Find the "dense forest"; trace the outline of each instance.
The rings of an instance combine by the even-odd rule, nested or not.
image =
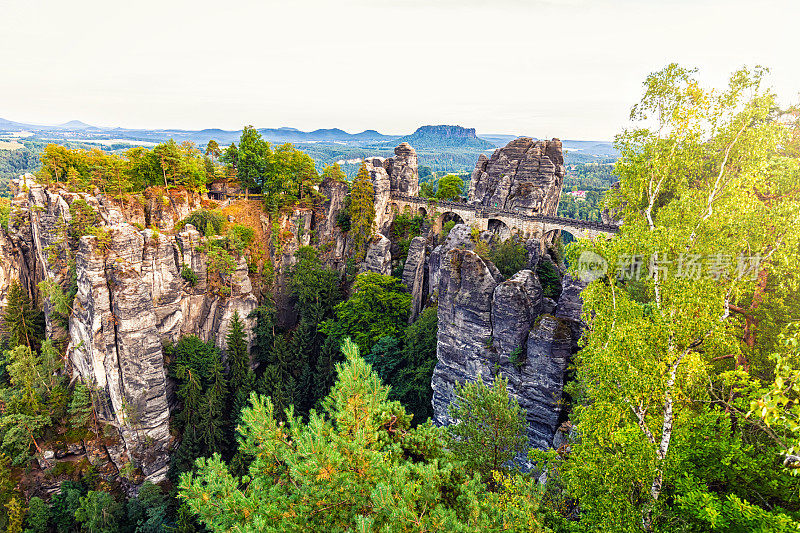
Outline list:
[[[588,284],[581,294],[586,327],[571,367],[564,444],[556,449],[529,449],[523,408],[508,392],[506,378],[457,384],[448,412],[459,423],[439,428],[431,422],[431,377],[437,361],[437,307],[433,302],[409,325],[411,295],[398,276],[333,268],[323,261],[324,247],[313,244],[297,248],[288,281],[297,323],[289,328],[279,325],[269,260],[251,268],[263,296],[251,317],[234,317],[220,345],[190,334],[164,346],[165,364],[176,397],[169,428],[174,439],[166,482],[144,482],[134,463],[112,483],[88,460],[52,463],[41,447],[57,441],[60,454],[83,443],[112,441],[113,429],[97,420],[98,392],[72,375],[61,340],[45,338],[44,300],[53,320],[65,325],[73,312],[78,280],[65,289],[43,280],[33,298],[19,283],[11,286],[2,315],[2,350],[0,358],[0,526],[11,532],[373,531],[690,532],[797,531],[800,526],[800,277],[800,110],[779,108],[761,69],[737,71],[723,90],[703,89],[692,71],[672,65],[647,77],[643,98],[633,109],[634,128],[617,135],[621,159],[613,165],[572,165],[563,190],[589,190],[585,202],[561,202],[559,214],[597,220],[601,204],[615,210],[624,223],[618,236],[548,249],[555,266],[539,274],[545,294],[556,297],[561,268]],[[146,191],[203,191],[220,180],[261,194],[255,219],[323,205],[322,180],[346,183],[347,195],[335,226],[353,241],[354,258],[361,259],[375,235],[373,189],[364,164],[350,183],[337,164],[318,171],[311,156],[289,144],[272,147],[253,127],[245,127],[238,142],[226,147],[169,142],[112,153],[49,144],[41,152],[37,179],[54,189],[103,193],[121,203]],[[197,227],[211,271],[230,277],[239,256],[253,262],[259,237],[280,242],[279,230],[266,237],[209,202],[177,224]],[[475,252],[508,279],[527,265],[527,252],[518,238],[475,242]],[[402,261],[414,236],[427,235],[438,245],[454,225],[433,236],[427,216],[408,213],[396,216],[389,231]],[[104,231],[93,207],[75,200],[67,233],[73,243],[91,234],[102,243]],[[425,195],[449,200],[465,193],[464,176],[435,174],[434,166],[422,178]],[[20,488],[62,479],[54,493],[30,497]],[[256,319],[251,347],[242,323],[245,318]],[[180,274],[193,286],[198,274],[187,267]],[[31,163],[21,154],[8,167]]]

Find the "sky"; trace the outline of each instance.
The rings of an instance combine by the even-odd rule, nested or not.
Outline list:
[[[353,133],[368,129],[393,134],[409,133],[423,124],[458,124],[485,133],[505,133],[548,138],[609,140],[626,125],[631,106],[640,99],[644,77],[672,62],[699,68],[700,79],[712,86],[722,86],[733,69],[760,64],[771,69],[769,81],[785,105],[798,102],[800,70],[796,24],[800,17],[800,0],[491,0],[350,0],[228,1],[139,0],[131,2],[40,0],[0,0],[0,118],[23,122],[53,125],[75,119],[96,125],[134,128],[239,129],[247,123],[260,127],[289,126],[304,130],[338,127]]]

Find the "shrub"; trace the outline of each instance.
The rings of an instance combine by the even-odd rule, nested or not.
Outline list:
[[[187,264],[182,264],[181,268],[181,272],[180,274],[183,279],[188,282],[193,288],[197,283],[198,279],[196,274]]]
[[[83,236],[91,233],[89,229],[98,223],[98,217],[96,211],[84,200],[79,198],[73,201],[69,208],[71,219],[69,230],[70,234],[73,238],[78,239]]]
[[[443,241],[446,239],[450,232],[452,230],[456,223],[453,219],[450,221],[445,223],[442,228],[442,231],[440,239]]]
[[[240,224],[235,224],[227,231],[227,239],[233,249],[240,253],[251,243],[254,237],[255,233],[253,229],[247,226]]]
[[[541,261],[538,266],[536,272],[543,289],[543,296],[555,300],[557,300],[561,294],[562,288],[560,276],[558,272],[551,262],[547,261]]]
[[[181,228],[187,224],[191,224],[197,228],[204,236],[217,235],[221,232],[224,222],[222,216],[212,211],[204,209],[200,209],[193,212],[180,223]]]
[[[490,259],[507,279],[526,267],[528,262],[528,255],[526,250],[516,239],[510,238],[498,244],[490,250],[489,255]]]

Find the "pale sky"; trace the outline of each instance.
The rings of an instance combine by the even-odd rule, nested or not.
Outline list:
[[[800,89],[800,0],[493,0],[457,0],[227,1],[139,0],[129,1],[0,0],[0,118],[51,125],[75,119],[102,126],[193,129],[290,126],[305,130],[338,127],[353,133],[371,128],[386,133],[407,133],[424,124],[459,124],[486,133],[524,134],[544,138],[609,140],[625,126],[630,108],[639,98],[645,76],[673,61],[700,69],[701,78],[718,86],[739,66],[760,64],[771,68],[770,82],[785,104],[797,102]]]

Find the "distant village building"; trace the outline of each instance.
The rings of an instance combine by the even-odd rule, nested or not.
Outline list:
[[[566,193],[567,195],[572,196],[575,201],[585,201],[586,199],[586,195],[587,191],[581,190],[577,191],[571,191]]]

